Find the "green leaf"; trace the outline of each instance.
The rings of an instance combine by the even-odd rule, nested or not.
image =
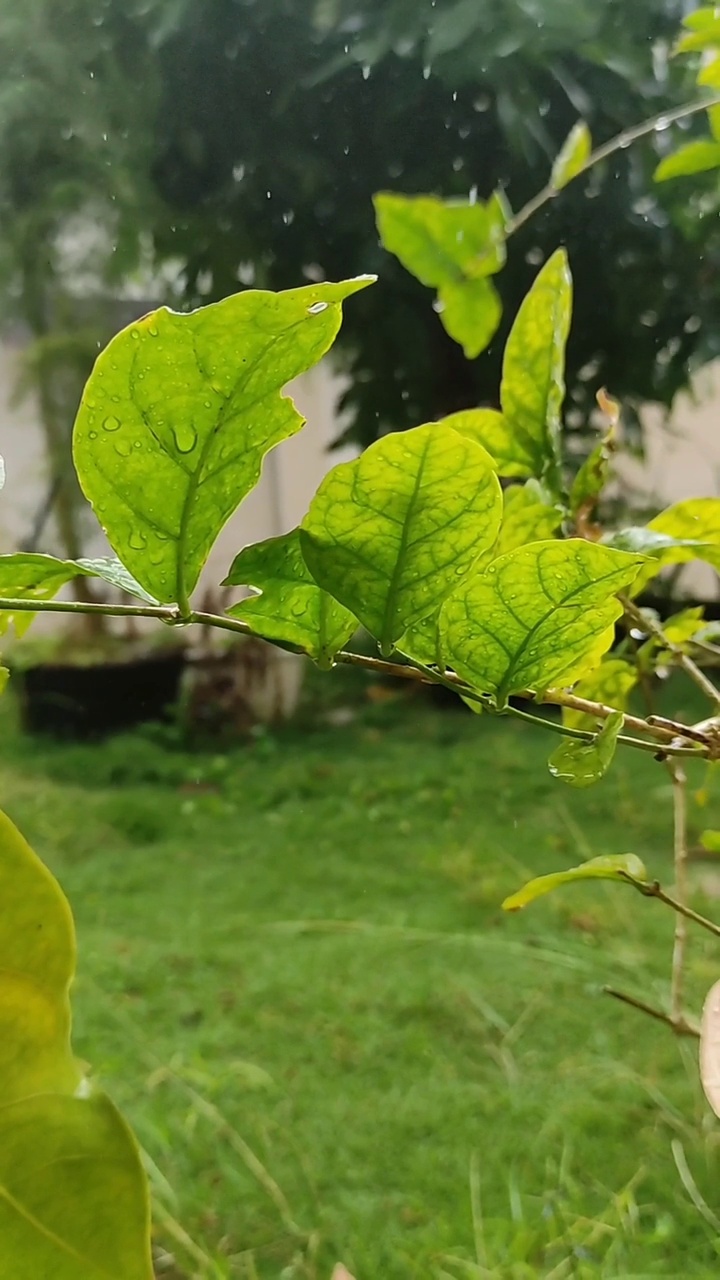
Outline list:
[[[704,606],[698,606],[682,610],[673,615],[662,623],[662,629],[665,637],[671,644],[681,646],[685,645],[697,635],[705,630],[707,625],[704,616]]]
[[[100,578],[147,603],[157,604],[156,600],[145,591],[119,561],[110,558],[84,559],[78,561],[62,560],[46,555],[34,553],[17,553],[8,555],[0,555],[0,597],[42,601],[54,598],[60,589],[72,580],[83,576]],[[0,612],[0,635],[12,621],[17,633],[22,635],[36,616],[30,612]]]
[[[699,498],[684,501],[673,505],[651,520],[645,528],[630,528],[611,535],[612,544],[639,550],[650,557],[634,585],[633,594],[638,594],[665,566],[697,560],[707,561],[720,573],[720,498]]]
[[[504,226],[497,214],[497,197],[491,197],[493,203],[491,214],[482,202],[445,201],[433,196],[410,197],[386,192],[374,196],[377,224],[383,246],[397,257],[410,273],[427,286],[437,288],[446,283],[467,278],[479,278],[498,272],[504,264],[503,236]]]
[[[486,277],[499,271],[505,263],[505,231],[508,213],[502,197],[496,192],[485,205],[481,202],[444,201],[432,196],[409,197],[392,193],[379,193],[374,199],[378,228],[383,245],[422,283],[437,290],[440,319],[450,336],[462,345],[468,358],[475,358],[489,344],[501,320],[502,306],[496,290]]]
[[[600,781],[609,768],[615,754],[618,736],[622,728],[624,716],[622,711],[616,711],[606,719],[592,742],[586,742],[568,738],[553,752],[548,762],[549,770],[552,776],[576,788],[584,788]]]
[[[505,489],[503,497],[503,516],[496,548],[497,557],[529,542],[547,540],[557,533],[563,521],[563,509],[550,501],[537,481],[531,479],[523,486],[513,485]]]
[[[505,911],[517,911],[544,895],[563,885],[586,880],[610,880],[639,885],[647,883],[647,871],[641,860],[634,853],[624,855],[606,855],[594,858],[567,871],[549,874],[531,880],[519,891],[505,899],[502,906]]]
[[[699,87],[708,87],[714,90],[720,89],[720,57],[716,57],[707,62],[701,69],[697,77],[697,83]]]
[[[0,973],[0,1242],[4,1271],[15,1280],[34,1280],[46,1276],[61,1280],[151,1280],[148,1193],[137,1145],[110,1101],[91,1090],[71,1052],[69,990],[75,967],[75,938],[70,910],[58,885],[9,820],[0,813]]]
[[[688,176],[720,167],[720,142],[709,138],[695,140],[683,145],[660,162],[654,173],[654,181],[661,182],[683,176]]]
[[[549,184],[556,190],[560,190],[576,177],[584,168],[592,150],[592,141],[590,132],[586,123],[582,120],[577,122],[568,135],[553,165]]]
[[[608,630],[623,611],[614,594],[630,586],[643,559],[579,539],[563,541],[543,541],[523,546],[493,562],[482,574],[472,576],[445,601],[440,616],[440,636],[444,659],[474,688],[494,695],[501,706],[511,694],[529,690],[542,690],[580,674],[583,661],[595,657],[598,642],[606,643]]]
[[[674,54],[683,54],[695,52],[700,52],[720,44],[720,18],[716,17],[702,27],[680,37],[674,47]]]
[[[223,585],[248,585],[262,593],[230,607],[227,614],[246,623],[256,635],[293,645],[303,650],[322,665],[329,666],[335,654],[342,649],[357,628],[357,621],[353,614],[317,586],[309,572],[301,551],[299,530],[244,548],[237,556]]]
[[[460,436],[444,422],[382,437],[356,460],[336,467],[322,482],[301,527],[301,547],[310,572],[318,585],[344,604],[379,641],[383,652],[388,654],[406,631],[432,612],[496,538],[503,507],[500,486],[490,458],[480,446]]]
[[[715,141],[720,143],[720,104],[709,108],[707,113],[712,135]]]
[[[583,678],[575,687],[574,693],[577,697],[622,711],[626,710],[629,695],[637,682],[637,671],[632,665],[621,659],[609,658]],[[586,730],[594,730],[598,727],[595,718],[590,714],[563,706],[562,713],[563,723],[568,727]]]
[[[701,846],[710,852],[716,853],[720,853],[720,831],[707,829],[701,833],[700,840]]]
[[[487,279],[449,281],[438,288],[438,313],[447,332],[462,348],[467,359],[474,359],[488,346],[494,335],[502,318],[502,303],[494,285]]]
[[[85,389],[74,432],[74,456],[80,482],[117,554],[145,589],[163,603],[177,602],[184,611],[212,545],[224,524],[258,480],[265,453],[301,428],[304,421],[282,389],[295,377],[313,366],[330,348],[340,326],[342,301],[371,282],[371,276],[336,284],[320,284],[276,294],[250,290],[185,315],[161,308],[119,333],[100,356]]]
[[[501,474],[507,476],[539,476],[556,471],[559,457],[560,410],[564,394],[564,355],[571,314],[571,279],[565,253],[561,249],[545,264],[522,303],[508,339],[504,355],[501,394],[502,413],[491,409],[471,409],[452,415],[447,421],[458,431],[482,444],[495,460]]]
[[[570,509],[574,516],[584,508],[593,508],[608,483],[614,449],[610,438],[606,436],[593,450],[577,472],[570,491]]]

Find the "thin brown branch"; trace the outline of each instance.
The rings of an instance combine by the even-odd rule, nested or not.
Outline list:
[[[654,898],[668,906],[674,911],[691,921],[712,934],[720,939],[720,925],[695,911],[685,903],[681,902],[664,891],[658,882],[640,883],[634,880],[628,881],[645,896]]]
[[[720,105],[720,95],[715,95],[682,105],[676,109],[659,113],[655,116],[635,126],[624,130],[594,150],[585,163],[573,176],[573,181],[585,174],[597,164],[654,132],[660,127],[665,128],[671,124],[696,114],[713,106]],[[524,225],[547,203],[556,197],[564,188],[555,186],[551,181],[524,206],[510,221],[506,229],[506,234],[508,238],[514,234]]]
[[[664,648],[673,654],[688,676],[716,706],[720,706],[720,691],[681,647],[667,639],[661,625],[648,615],[627,597],[619,596],[627,617],[645,632],[652,635],[661,642]]]
[[[602,988],[604,993],[642,1012],[656,1020],[670,1027],[676,1035],[699,1038],[699,1029],[690,1023],[683,1017],[676,1019],[663,1011],[630,994],[616,989],[606,985]]]
[[[676,761],[669,766],[673,784],[675,889],[679,906],[686,908],[688,895],[687,868],[688,859],[687,838],[687,780],[683,769]],[[687,940],[687,917],[684,910],[677,913],[671,971],[671,1017],[675,1022],[682,1017],[683,994]]]

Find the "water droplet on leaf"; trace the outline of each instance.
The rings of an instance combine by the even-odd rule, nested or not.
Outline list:
[[[318,301],[307,308],[308,313],[313,315],[322,313],[326,310],[328,306],[327,302],[322,301]]]
[[[186,454],[191,452],[195,448],[197,441],[197,433],[194,427],[190,424],[182,424],[172,428],[176,447],[180,453]]]
[[[103,428],[107,431],[112,432],[118,430],[121,424],[119,419],[115,415],[110,415],[103,420]]]
[[[130,535],[129,540],[129,546],[135,550],[141,551],[145,548],[147,541],[146,537],[138,530],[133,530]]]

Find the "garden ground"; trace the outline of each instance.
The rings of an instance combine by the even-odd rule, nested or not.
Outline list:
[[[602,786],[579,792],[549,779],[545,758],[558,739],[524,725],[440,709],[423,697],[360,704],[353,717],[306,715],[304,724],[221,751],[192,752],[158,731],[118,738],[102,746],[60,747],[21,736],[9,698],[0,708],[0,801],[62,881],[76,915],[81,955],[75,993],[76,1045],[129,1117],[146,1152],[156,1193],[165,1275],[326,1280],[339,1257],[363,1280],[683,1276],[717,1275],[719,1128],[700,1099],[693,1040],[676,1040],[667,1029],[601,993],[606,982],[659,1004],[666,999],[673,917],[619,885],[576,886],[511,917],[500,911],[501,899],[528,877],[600,854],[633,850],[667,883],[671,877],[671,801],[667,774],[651,757],[625,751]],[[693,934],[688,992],[695,1009],[719,970],[713,939]],[[693,870],[700,908],[719,915],[720,873],[699,860]],[[718,823],[711,804],[692,813],[693,833]],[[678,711],[688,692],[676,685],[667,706]]]

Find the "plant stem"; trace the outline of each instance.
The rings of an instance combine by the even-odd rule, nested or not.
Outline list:
[[[576,739],[590,743],[596,740],[597,734],[591,731],[578,730],[532,714],[515,707],[507,706],[505,714],[533,723],[559,735]],[[646,742],[636,738],[620,734],[617,741],[622,744],[657,755],[659,749],[664,757],[689,756],[700,758],[705,754],[704,749],[699,747],[665,746],[659,748],[656,743]]]
[[[631,600],[624,596],[619,596],[627,617],[645,632],[652,635],[662,642],[663,646],[677,658],[680,665],[706,697],[717,706],[720,706],[720,691],[681,647],[667,639],[661,625],[647,615]]]
[[[600,162],[655,131],[660,127],[664,128],[671,124],[693,115],[712,106],[720,105],[720,95],[714,95],[684,105],[673,110],[661,112],[640,124],[624,130],[594,150],[580,169],[573,175],[572,182],[583,175]],[[550,182],[529,201],[508,223],[505,233],[507,238],[513,235],[523,226],[547,203],[556,197],[564,187],[559,188]]]
[[[669,766],[673,784],[674,830],[674,856],[675,884],[678,906],[684,909],[678,912],[676,921],[671,974],[671,1017],[675,1022],[682,1017],[683,988],[687,937],[687,920],[686,913],[688,892],[687,875],[687,781],[685,773],[681,766],[674,762]]]
[[[25,599],[0,598],[0,612],[49,612],[103,616],[155,618],[169,625],[184,626],[193,624],[207,626],[243,635],[253,635],[247,624],[237,619],[195,610],[185,617],[175,605],[126,605],[69,601],[45,601]],[[377,674],[412,680],[425,684],[442,686],[461,696],[490,708],[487,698],[473,689],[452,673],[441,673],[419,663],[400,664],[342,650],[336,656],[335,663],[359,666]],[[693,735],[696,746],[675,746],[679,734],[635,717],[625,717],[628,725],[661,741],[662,745],[621,734],[617,740],[624,745],[655,754],[660,750],[664,757],[705,757],[712,753],[713,746],[709,739],[706,743],[696,731]],[[592,743],[596,735],[591,731],[575,729],[508,706],[503,713],[527,720],[559,735]],[[568,706],[603,719],[612,713],[613,709],[575,697],[562,691],[551,691],[543,700],[549,704]],[[531,699],[535,695],[530,691],[527,695]]]
[[[642,884],[634,880],[627,881],[644,896],[654,898],[667,905],[674,911],[708,931],[716,937],[720,938],[720,925],[701,915],[686,904],[666,893],[657,882]]]
[[[699,1030],[682,1017],[676,1019],[664,1012],[629,994],[605,985],[602,992],[632,1007],[669,1026],[676,1034],[699,1038]]]

